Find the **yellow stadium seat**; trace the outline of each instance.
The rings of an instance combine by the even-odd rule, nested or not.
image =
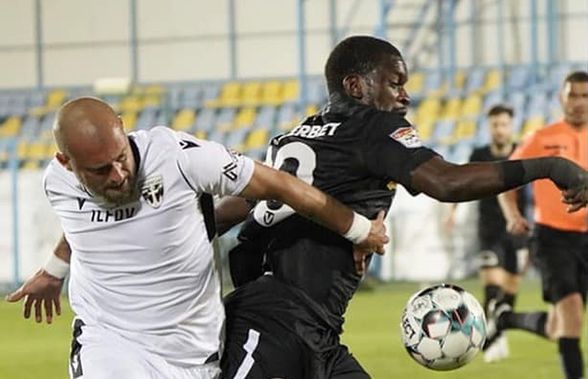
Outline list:
[[[66,101],[67,97],[67,92],[61,89],[57,89],[55,90],[50,91],[47,97],[47,107],[51,109],[55,109],[59,107]]]
[[[457,123],[455,130],[455,139],[457,140],[469,138],[474,138],[476,131],[476,122],[473,120],[462,120]]]
[[[241,105],[250,106],[258,106],[261,102],[262,90],[262,86],[261,82],[257,81],[252,81],[254,82],[249,82],[244,84],[242,89],[241,100]]]
[[[466,80],[466,75],[464,71],[462,70],[458,70],[457,72],[456,70],[453,80],[453,88],[458,89],[460,90],[464,88]]]
[[[409,79],[405,86],[406,91],[410,94],[415,93],[413,94],[418,94],[422,92],[424,87],[425,79],[425,75],[421,72],[416,72],[409,76]]]
[[[123,98],[118,107],[119,111],[123,112],[139,112],[144,108],[143,103],[141,97],[135,94],[131,94],[133,95],[128,95]]]
[[[56,144],[53,142],[55,141],[50,141],[49,143],[45,144],[46,149],[44,155],[44,159],[50,160],[51,159],[54,157],[58,150]]]
[[[157,94],[147,94],[143,99],[143,107],[158,107],[161,103],[161,95]]]
[[[21,141],[17,144],[16,149],[16,156],[19,160],[23,161],[28,159],[28,155],[29,149],[30,144],[25,141]]]
[[[22,169],[29,170],[38,170],[40,167],[40,162],[38,161],[32,160],[28,160],[23,164]]]
[[[249,127],[253,124],[257,115],[256,109],[252,107],[248,107],[246,108],[242,108],[238,113],[235,118],[235,123],[234,127],[238,129],[238,128]]]
[[[0,137],[15,137],[19,134],[22,125],[22,121],[20,117],[15,116],[11,116],[3,122],[0,126]]]
[[[29,148],[27,154],[28,159],[35,160],[41,160],[46,159],[46,144],[41,142],[33,142],[29,144]]]
[[[245,143],[245,151],[261,148],[265,147],[268,142],[268,131],[265,129],[256,129],[251,131],[247,137]]]
[[[295,101],[298,99],[299,95],[299,88],[298,81],[293,79],[291,80],[285,81],[283,98],[285,102],[291,101]]]
[[[194,134],[195,137],[202,140],[206,139],[207,135],[207,133],[205,131],[201,130],[197,130]]]
[[[494,70],[490,70],[487,74],[486,79],[482,88],[483,93],[486,93],[498,88],[501,86],[502,76],[500,71],[496,69],[492,69]]]
[[[441,114],[441,118],[448,120],[453,120],[457,119],[461,111],[461,107],[462,103],[460,98],[450,98],[445,104],[442,110]]]
[[[146,87],[144,91],[145,95],[155,95],[159,96],[163,94],[165,91],[164,87],[159,85],[151,85],[147,87]]]
[[[429,140],[432,137],[435,120],[434,118],[424,118],[423,120],[418,122],[415,126],[418,132],[421,139],[425,141]]]
[[[305,116],[307,116],[307,117],[318,113],[318,106],[315,104],[308,104],[305,110]]]
[[[265,82],[262,87],[262,94],[261,103],[264,105],[271,105],[275,106],[280,105],[284,102],[284,84],[280,81],[275,80]]]
[[[415,122],[420,123],[422,119],[429,118],[438,118],[441,110],[441,102],[438,98],[430,97],[423,100],[419,105],[416,112]]]
[[[242,87],[241,83],[235,81],[224,84],[218,99],[210,100],[206,102],[206,106],[211,107],[235,107],[239,105],[241,101],[241,95]]]
[[[545,125],[545,119],[541,116],[534,116],[529,118],[524,121],[522,129],[521,134],[523,137],[540,129]]]
[[[134,130],[136,125],[137,119],[137,113],[133,111],[127,111],[122,114],[121,119],[122,117],[123,124],[125,131],[130,131]]]
[[[471,118],[476,117],[480,114],[482,107],[482,100],[480,96],[475,94],[469,96],[465,99],[463,104],[461,113],[462,117],[466,117]]]
[[[194,123],[196,118],[196,114],[194,110],[188,108],[184,108],[178,112],[172,122],[171,127],[176,130],[182,131],[186,131],[190,129]]]

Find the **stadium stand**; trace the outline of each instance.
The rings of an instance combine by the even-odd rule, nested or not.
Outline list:
[[[289,130],[303,117],[316,112],[327,100],[326,89],[320,77],[312,77],[308,82],[307,104],[302,108],[298,102],[300,86],[296,79],[281,79],[190,83],[138,86],[126,95],[102,96],[119,110],[127,130],[146,129],[156,125],[165,125],[197,136],[221,142],[258,159],[263,159],[266,146],[271,137]],[[528,66],[516,65],[505,71],[495,68],[476,67],[469,70],[460,69],[451,75],[451,86],[440,71],[419,71],[412,74],[406,87],[413,100],[413,110],[409,117],[418,128],[421,136],[426,143],[448,154],[447,158],[460,162],[465,161],[473,147],[487,143],[489,139],[484,114],[493,104],[505,101],[515,108],[515,127],[518,138],[537,129],[561,116],[557,89],[562,79],[575,66],[561,63],[544,69],[542,77],[532,78]],[[52,142],[51,129],[57,108],[70,98],[92,94],[91,88],[56,88],[49,90],[20,90],[0,91],[0,166],[5,168],[11,156],[15,157],[22,168],[41,168],[50,160],[55,150]]]

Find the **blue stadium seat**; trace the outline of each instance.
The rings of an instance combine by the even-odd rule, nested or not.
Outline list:
[[[511,69],[509,77],[506,85],[508,90],[524,90],[527,86],[529,82],[531,70],[530,70],[529,66],[516,66]]]
[[[267,130],[272,130],[276,122],[277,108],[274,106],[263,106],[259,111],[256,119],[254,124],[257,128],[261,128]]]
[[[140,114],[137,120],[136,129],[149,129],[156,125],[157,117],[159,112],[157,109],[149,107],[143,110]]]
[[[483,68],[477,67],[471,70],[466,81],[465,88],[465,93],[468,94],[478,90],[481,90],[484,83],[485,76],[486,72]]]

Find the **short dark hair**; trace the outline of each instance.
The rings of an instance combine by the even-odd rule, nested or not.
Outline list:
[[[498,104],[493,106],[488,110],[487,115],[488,117],[495,116],[502,114],[508,114],[511,118],[514,116],[514,112],[513,108],[505,104]]]
[[[569,73],[565,78],[564,83],[571,82],[569,83],[588,82],[588,72],[579,70]]]
[[[374,70],[381,62],[383,57],[387,55],[397,56],[402,60],[402,56],[399,50],[387,41],[369,36],[353,36],[345,39],[336,45],[330,54],[325,67],[325,76],[329,93],[339,92],[343,92],[343,79],[348,75],[354,74],[361,75],[365,75]]]

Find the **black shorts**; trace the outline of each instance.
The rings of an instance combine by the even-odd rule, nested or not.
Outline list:
[[[516,275],[522,273],[523,267],[519,264],[518,251],[525,246],[524,241],[519,237],[512,236],[505,232],[499,236],[491,238],[487,237],[480,237],[480,268],[490,268],[499,267],[512,274]]]
[[[306,300],[291,292],[286,285],[271,277],[264,276],[237,289],[225,298],[226,318],[226,338],[224,351],[221,361],[222,378],[227,379],[239,378],[256,379],[280,378],[285,379],[369,379],[370,377],[348,351],[347,347],[339,343],[338,332],[325,324],[323,315],[313,314],[316,310],[303,304]]]
[[[555,303],[571,293],[580,293],[585,304],[588,287],[588,233],[572,232],[560,230],[541,225],[536,225],[531,244],[531,250],[534,261],[541,274],[543,294],[543,298],[546,302]]]

